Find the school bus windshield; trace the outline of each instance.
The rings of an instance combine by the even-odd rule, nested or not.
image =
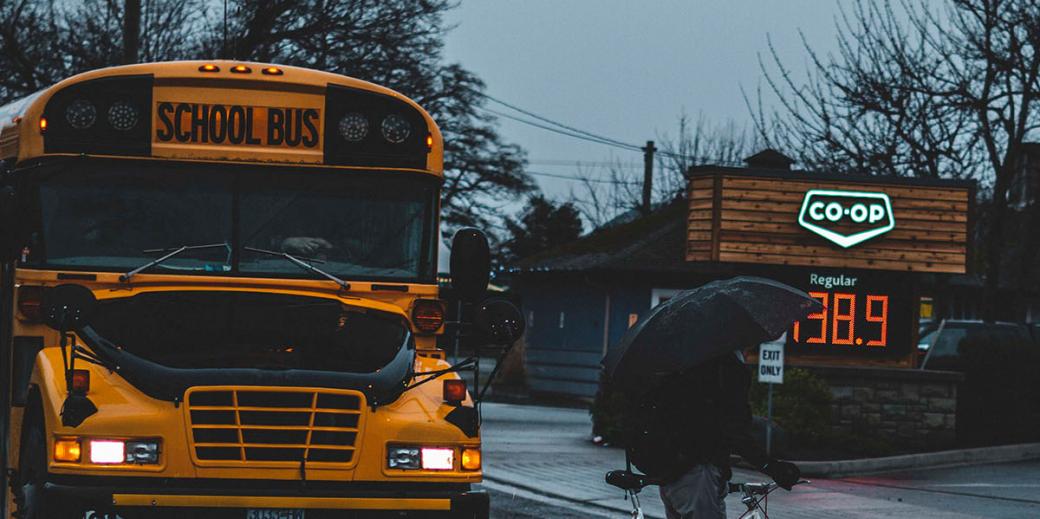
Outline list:
[[[285,258],[256,250],[286,253],[343,278],[429,281],[434,275],[432,262],[436,184],[417,175],[383,172],[325,171],[313,168],[256,167],[220,165],[80,161],[44,176],[39,188],[38,229],[29,251],[27,266],[87,270],[130,271],[183,246],[191,247],[151,268],[146,272],[292,277],[314,276]]]

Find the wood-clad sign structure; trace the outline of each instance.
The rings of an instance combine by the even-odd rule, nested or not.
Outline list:
[[[815,174],[803,172],[707,167],[693,168],[689,183],[689,205],[686,260],[692,262],[751,263],[795,266],[939,273],[966,273],[968,264],[969,208],[973,198],[973,182]]]

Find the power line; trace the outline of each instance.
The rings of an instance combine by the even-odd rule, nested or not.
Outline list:
[[[634,148],[638,150],[643,150],[640,146],[620,141],[576,128],[537,114],[496,98],[486,93],[481,93],[484,97],[491,101],[544,122],[602,141],[607,142],[619,147]]]
[[[596,183],[622,185],[641,185],[641,182],[619,180],[586,178],[575,176],[532,171],[526,171],[527,174],[538,176],[567,180]]]
[[[627,143],[580,129],[554,120],[498,99],[481,91],[480,95],[493,102],[538,120],[557,127],[549,126],[499,111],[494,109],[481,106],[481,109],[498,116],[559,134],[621,149],[643,153],[645,151],[643,147],[638,145]],[[676,159],[692,160],[692,165],[703,164],[723,165],[728,164],[741,164],[736,162],[714,158],[689,155],[662,150],[656,150],[656,154]]]
[[[483,110],[495,115],[545,130],[574,138],[605,145],[627,150],[641,152],[641,148],[625,144],[621,144],[606,140],[590,137],[569,131],[556,128],[509,114],[491,108],[483,107],[479,107]]]
[[[604,167],[612,168],[616,167],[632,169],[643,169],[643,164],[602,161],[596,161],[556,159],[536,159],[527,161],[528,164],[548,166],[573,167],[589,166]]]

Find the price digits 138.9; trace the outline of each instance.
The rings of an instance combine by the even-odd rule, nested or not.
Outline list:
[[[793,343],[846,345],[853,346],[886,347],[888,343],[888,319],[889,295],[837,293],[813,291],[808,294],[822,303],[825,308],[821,312],[808,315],[803,321],[794,323],[791,333]]]

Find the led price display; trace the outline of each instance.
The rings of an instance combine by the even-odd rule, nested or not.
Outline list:
[[[792,325],[788,333],[788,346],[793,353],[832,354],[875,356],[897,355],[908,351],[910,339],[910,323],[912,319],[911,295],[905,285],[896,280],[858,275],[822,275],[814,272],[808,276],[808,284],[801,287],[824,306],[823,310],[809,315]]]
[[[846,345],[865,345],[871,347],[886,347],[888,343],[888,321],[889,295],[811,291],[809,295],[821,302],[825,307],[823,311],[807,316],[804,332],[802,322],[796,322],[791,332],[791,341],[795,343]]]

